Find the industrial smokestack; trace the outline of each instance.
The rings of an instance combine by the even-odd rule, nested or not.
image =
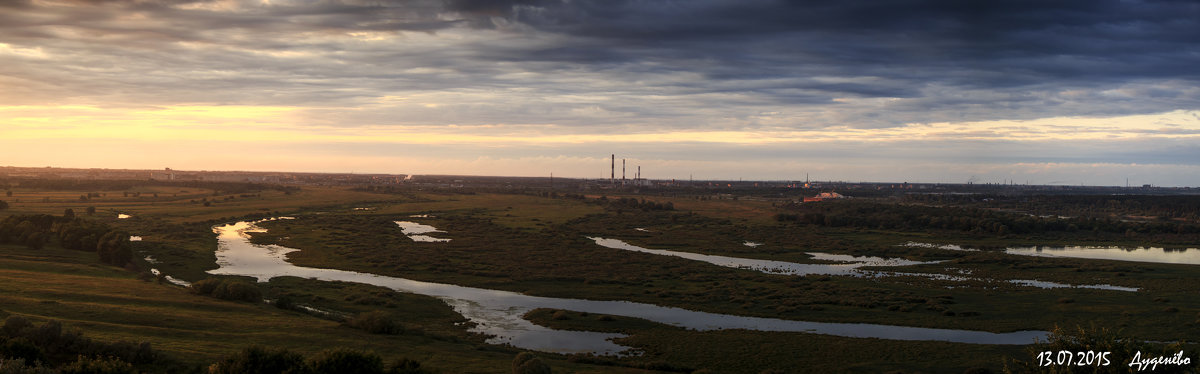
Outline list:
[[[637,173],[635,178],[637,179],[641,179],[640,174],[640,164],[637,169]]]
[[[611,155],[610,177],[610,185],[614,184],[615,182],[615,154]]]
[[[624,158],[622,161],[622,179],[624,185],[626,178],[626,161]]]

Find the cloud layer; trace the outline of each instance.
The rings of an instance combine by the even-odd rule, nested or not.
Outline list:
[[[457,160],[541,158],[588,159],[624,150],[665,162],[714,162],[714,157],[748,163],[787,158],[803,164],[870,157],[953,164],[954,176],[919,171],[912,179],[955,178],[996,165],[1042,163],[1195,165],[1200,101],[1200,5],[1189,1],[1020,1],[993,3],[922,0],[853,2],[827,1],[414,0],[0,0],[0,121],[7,133],[50,141],[116,134],[127,138],[195,139],[197,133],[250,129],[266,147],[284,149],[298,143],[339,153],[338,143],[363,143],[357,136],[375,138],[379,144],[415,144]],[[217,116],[195,107],[245,110],[257,115]],[[345,151],[347,169],[367,154]],[[714,177],[736,177],[737,169],[717,170]],[[879,180],[872,174],[843,179]],[[382,151],[370,157],[403,157]]]

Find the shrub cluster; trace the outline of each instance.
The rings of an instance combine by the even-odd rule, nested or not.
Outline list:
[[[395,321],[391,315],[383,311],[369,311],[360,313],[349,319],[345,323],[346,326],[366,331],[373,334],[381,334],[398,335],[404,333],[404,328],[399,322]]]
[[[191,291],[196,294],[211,296],[219,299],[235,301],[258,302],[263,301],[263,294],[256,286],[242,280],[232,279],[209,278],[191,284]]]
[[[303,355],[283,349],[275,350],[254,346],[248,348],[209,367],[209,374],[327,374],[343,373],[378,374],[425,374],[430,372],[421,368],[419,362],[407,359],[398,360],[386,368],[380,356],[372,352],[366,352],[341,348],[323,351],[310,358],[306,359]]]
[[[512,363],[512,370],[513,374],[551,374],[551,368],[530,352],[522,352],[516,355]]]
[[[9,316],[0,330],[0,373],[106,373],[119,374],[136,372],[133,365],[152,364],[161,359],[160,355],[152,349],[148,342],[134,343],[122,341],[111,343],[98,342],[84,336],[79,331],[64,331],[60,323],[56,321],[49,321],[39,326],[20,316]]]
[[[671,211],[675,209],[673,202],[659,203],[643,199],[627,198],[609,199],[603,197],[597,200],[606,204],[608,209],[617,210],[627,210],[656,211]]]

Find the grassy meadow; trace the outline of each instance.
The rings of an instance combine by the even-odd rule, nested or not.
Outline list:
[[[483,337],[469,333],[462,317],[438,299],[370,286],[283,277],[257,285],[266,299],[290,302],[331,312],[319,315],[277,308],[269,304],[226,301],[199,295],[146,276],[150,267],[192,283],[210,277],[204,271],[216,268],[213,226],[250,218],[294,215],[296,219],[265,222],[253,241],[302,249],[288,255],[299,266],[332,268],[545,296],[631,301],[720,313],[811,321],[888,324],[1001,332],[1096,325],[1117,329],[1123,336],[1158,341],[1188,340],[1200,335],[1200,300],[1191,288],[1200,278],[1190,265],[1015,256],[988,250],[973,252],[899,246],[908,241],[988,247],[1077,240],[1066,244],[1105,244],[1116,240],[1090,241],[1085,233],[1005,236],[954,231],[832,227],[777,220],[775,215],[786,210],[768,201],[690,196],[548,196],[544,194],[411,190],[404,193],[374,193],[346,187],[258,189],[135,184],[131,189],[13,189],[0,215],[61,214],[69,208],[79,217],[117,227],[144,239],[132,243],[136,261],[126,269],[102,264],[93,253],[62,249],[52,244],[37,250],[13,244],[0,244],[0,316],[19,315],[37,321],[56,320],[95,339],[144,341],[198,369],[251,345],[281,347],[307,354],[337,346],[378,352],[387,361],[408,357],[438,372],[506,373],[517,349],[486,344]],[[655,371],[732,373],[785,372],[962,372],[969,369],[1002,370],[1006,362],[1031,359],[1026,347],[843,338],[823,335],[736,330],[699,332],[618,316],[587,315],[577,311],[535,310],[526,319],[554,328],[628,333],[618,342],[641,351],[637,356],[599,357],[538,353],[557,372],[634,372]],[[587,239],[594,236],[619,239],[642,247],[728,256],[812,263],[807,251],[943,262],[893,270],[1000,279],[1033,279],[1075,284],[1105,284],[1140,288],[1139,292],[1021,287],[1005,282],[955,282],[916,277],[870,278],[772,275],[678,258],[604,248]],[[371,312],[383,313],[403,326],[400,334],[373,334],[347,326],[340,320]],[[453,240],[443,243],[414,243],[392,222],[415,221],[445,231],[430,235]],[[672,204],[673,210],[635,209],[610,202],[618,197]],[[764,244],[757,247],[742,245],[746,240]]]

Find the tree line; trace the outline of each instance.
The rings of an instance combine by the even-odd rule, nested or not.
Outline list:
[[[127,180],[92,180],[56,179],[0,178],[0,187],[17,186],[30,189],[60,191],[77,190],[108,191],[130,190],[136,187],[147,186],[162,186],[195,188],[219,191],[224,194],[236,194],[258,192],[269,190],[275,190],[283,192],[293,192],[298,191],[300,187],[266,183],[240,182],[192,181]]]
[[[995,194],[965,194],[961,195],[943,194],[910,194],[903,199],[907,202],[982,207],[1017,211],[1037,215],[1053,215],[1095,217],[1100,218],[1110,216],[1150,216],[1165,219],[1178,218],[1193,221],[1200,219],[1200,196],[1174,195],[1044,195],[1006,196]]]
[[[23,317],[14,315],[7,318],[0,331],[0,373],[43,374],[110,374],[207,372],[217,374],[318,374],[351,373],[374,374],[418,374],[431,373],[420,362],[405,358],[386,365],[378,354],[368,351],[361,351],[344,348],[332,348],[308,357],[285,349],[271,349],[251,346],[206,367],[192,367],[153,349],[148,342],[135,343],[123,341],[108,343],[92,340],[78,331],[64,331],[60,322],[51,320],[38,326]]]
[[[1108,217],[1075,217],[1061,218],[1057,216],[1046,217],[971,207],[918,205],[853,201],[827,202],[789,206],[788,211],[776,214],[775,219],[782,222],[794,222],[833,227],[851,227],[892,230],[949,230],[984,233],[999,235],[1036,233],[1056,231],[1061,232],[1090,231],[1123,234],[1200,234],[1200,225],[1193,223],[1162,221],[1142,222],[1128,222]]]
[[[44,214],[13,215],[0,220],[0,243],[24,245],[32,249],[39,249],[56,240],[62,248],[96,252],[102,262],[118,266],[124,266],[132,260],[132,253],[129,233],[113,228],[108,225],[75,217],[70,208],[60,217]]]

